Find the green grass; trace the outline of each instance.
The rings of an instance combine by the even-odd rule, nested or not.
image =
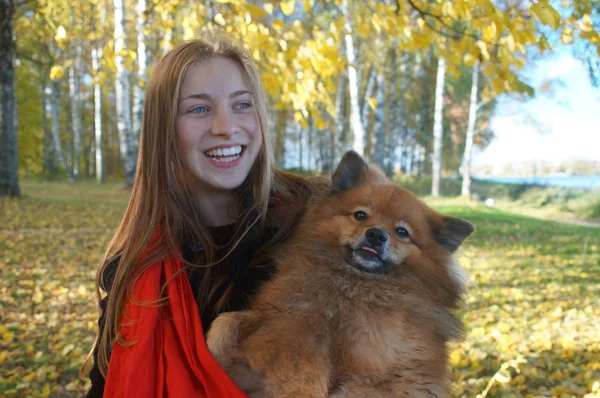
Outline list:
[[[471,221],[478,229],[459,251],[458,259],[471,275],[472,283],[462,314],[467,324],[468,337],[452,351],[454,391],[458,397],[474,397],[489,387],[487,395],[496,397],[545,396],[585,396],[600,385],[600,229],[560,223],[527,216],[521,208],[517,214],[504,208],[487,208],[481,204],[458,199],[424,199],[436,209]],[[129,192],[120,185],[97,186],[92,183],[69,184],[24,182],[22,186],[24,197],[20,199],[0,199],[0,356],[0,396],[79,396],[85,393],[87,380],[78,379],[77,372],[93,340],[98,314],[93,293],[95,271],[98,262],[125,208]],[[515,363],[522,358],[526,363]]]
[[[566,188],[524,184],[504,184],[474,179],[472,183],[471,192],[486,197],[493,198],[497,205],[515,212],[532,215],[538,217],[571,220],[590,220],[600,224],[600,189],[590,190],[575,188]],[[400,175],[395,175],[394,180],[403,186],[421,196],[429,195],[431,191],[431,177],[424,176],[420,177]],[[461,196],[461,179],[442,179],[441,192],[446,197],[455,198]]]

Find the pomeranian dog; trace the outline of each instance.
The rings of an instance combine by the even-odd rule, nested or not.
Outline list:
[[[332,177],[331,191],[316,201],[303,218],[295,233],[274,254],[277,270],[273,279],[265,284],[247,311],[224,313],[215,320],[206,338],[210,351],[236,384],[253,397],[448,397],[448,342],[461,337],[464,325],[454,314],[466,286],[466,278],[451,256],[474,229],[471,223],[458,218],[445,216],[429,208],[410,192],[391,182],[380,169],[367,164],[355,151],[345,154]]]

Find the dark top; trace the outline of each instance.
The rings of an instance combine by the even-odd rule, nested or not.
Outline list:
[[[268,229],[261,234],[253,227],[232,253],[223,261],[214,266],[212,275],[219,278],[226,274],[227,280],[234,283],[234,288],[226,305],[221,311],[236,311],[244,309],[253,295],[257,290],[261,283],[269,279],[273,269],[270,265],[255,267],[247,267],[258,248],[272,237],[275,231]],[[87,395],[87,398],[102,397],[104,389],[105,381],[97,365],[97,347],[93,354],[94,364],[89,374],[92,385]],[[222,296],[229,283],[223,283],[213,296],[210,310],[204,310],[200,315],[204,332],[207,332],[212,322],[219,314],[212,309],[217,300]],[[211,228],[210,232],[217,245],[222,246],[230,242],[234,232],[234,224],[222,227]],[[182,246],[182,255],[189,262],[202,264],[202,248],[190,244]],[[187,272],[194,297],[197,297],[202,278],[203,267],[189,267]],[[105,289],[108,294],[112,283],[112,277],[118,263],[115,261],[108,265],[104,272]],[[99,331],[101,335],[105,323],[104,314],[108,300],[106,296],[100,303],[102,314],[98,321]],[[226,252],[217,251],[215,258],[221,258]]]

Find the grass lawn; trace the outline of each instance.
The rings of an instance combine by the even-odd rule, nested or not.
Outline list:
[[[567,397],[600,396],[600,229],[552,222],[456,200],[434,200],[427,198],[427,202],[442,212],[462,217],[474,223],[478,231],[459,251],[459,260],[471,275],[472,283],[463,311],[469,336],[451,352],[455,396],[474,397],[480,394],[497,397],[526,396]],[[81,396],[87,389],[87,380],[78,378],[78,371],[93,340],[98,315],[94,292],[95,268],[124,210],[129,193],[119,185],[100,186],[85,182],[81,184],[24,182],[22,188],[24,197],[19,200],[0,198],[0,396]]]

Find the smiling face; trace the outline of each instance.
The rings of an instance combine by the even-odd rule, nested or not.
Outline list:
[[[242,66],[233,60],[222,57],[215,57],[190,66],[181,83],[176,126],[179,153],[185,170],[190,189],[197,194],[208,194],[212,192],[227,192],[239,187],[246,179],[261,149],[262,135],[253,94]]]

